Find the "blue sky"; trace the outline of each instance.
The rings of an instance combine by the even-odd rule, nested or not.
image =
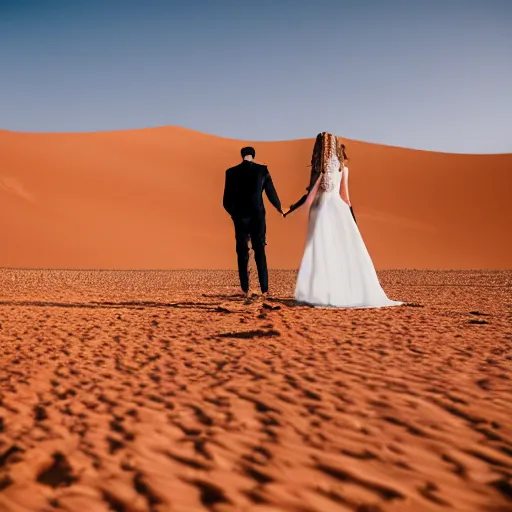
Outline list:
[[[199,0],[184,2],[157,0],[0,0],[0,128],[18,131],[41,132],[96,131],[177,125],[226,137],[256,141],[308,138],[325,129],[348,138],[421,149],[465,153],[512,153],[512,0],[361,0],[349,2],[342,0]]]

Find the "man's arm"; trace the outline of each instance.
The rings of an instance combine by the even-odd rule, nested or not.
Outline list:
[[[269,172],[267,167],[265,167],[264,188],[266,194],[269,200],[274,207],[282,214],[282,208],[281,203]]]
[[[223,206],[227,213],[231,215],[232,217],[232,192],[231,181],[229,178],[228,173],[226,170],[225,183],[223,198]]]

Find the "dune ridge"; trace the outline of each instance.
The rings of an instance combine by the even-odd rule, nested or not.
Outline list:
[[[240,147],[247,144],[255,145],[258,161],[268,164],[283,204],[287,205],[301,196],[308,181],[310,154],[314,139],[271,142],[241,141],[209,135],[185,128],[169,127],[89,133],[23,133],[0,130],[0,196],[3,212],[0,222],[0,267],[25,268],[110,269],[235,269],[236,262],[231,221],[222,208],[224,170],[238,162]],[[512,155],[461,155],[400,148],[344,139],[351,161],[351,197],[361,231],[377,268],[456,269],[512,269],[512,245],[507,234],[512,225],[512,205],[508,197],[512,182]],[[268,205],[268,266],[277,269],[294,269],[299,265],[306,231],[307,211],[300,210],[284,220]]]

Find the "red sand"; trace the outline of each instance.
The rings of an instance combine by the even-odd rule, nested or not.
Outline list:
[[[294,272],[270,272],[274,297],[245,304],[235,295],[238,283],[234,272],[97,272],[0,270],[0,345],[2,349],[0,377],[0,512],[197,512],[201,511],[300,512],[421,512],[425,511],[504,512],[512,510],[512,423],[509,415],[511,402],[512,272],[458,272],[387,271],[379,273],[388,296],[411,302],[408,306],[378,310],[319,310],[294,306],[290,300],[295,276]]]
[[[239,150],[246,142],[224,139],[174,127],[100,133],[58,134],[31,134],[0,131],[0,199],[2,206],[0,221],[0,267],[33,268],[115,268],[120,269],[235,268],[234,236],[230,219],[222,208],[224,169],[239,162]],[[512,155],[473,156],[432,153],[344,140],[351,160],[351,196],[359,225],[377,268],[434,268],[445,269],[512,268],[512,243],[510,234],[512,223]],[[301,196],[309,180],[309,165],[313,139],[284,142],[255,143],[257,160],[268,164],[284,206],[294,202]],[[307,217],[305,208],[284,220],[269,206],[268,213],[269,265],[273,268],[298,268],[305,238]]]

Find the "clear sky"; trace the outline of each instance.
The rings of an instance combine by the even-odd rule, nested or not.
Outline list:
[[[98,131],[176,125],[226,137],[248,140],[279,140],[314,137],[320,131],[330,131],[347,138],[429,150],[470,153],[512,152],[512,0],[181,0],[0,0],[0,128],[30,132]]]

